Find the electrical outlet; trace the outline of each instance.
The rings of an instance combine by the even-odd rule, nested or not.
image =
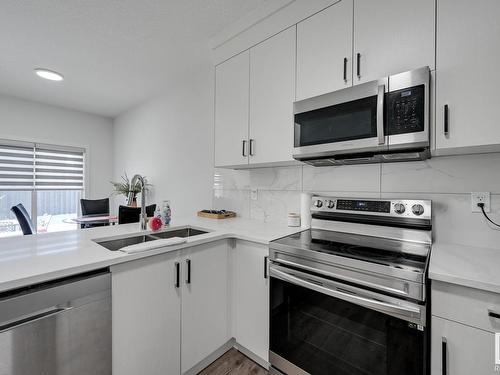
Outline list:
[[[484,211],[488,213],[489,211],[490,213],[490,192],[471,192],[471,206],[472,212],[481,212],[481,208],[476,205],[479,203],[484,203]]]
[[[250,199],[253,200],[258,200],[258,190],[256,189],[251,189],[250,195]]]

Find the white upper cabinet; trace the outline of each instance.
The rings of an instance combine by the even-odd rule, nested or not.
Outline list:
[[[249,105],[249,51],[246,51],[222,63],[216,67],[215,90],[215,166],[219,166],[240,165],[248,163],[248,127]]]
[[[288,161],[292,160],[293,146],[293,105],[295,89],[295,62],[296,28],[287,29],[250,49],[250,105],[249,146],[250,164],[268,163]]]
[[[497,70],[500,65],[500,52],[498,45],[500,38],[500,2],[496,0],[484,0],[480,2],[473,2],[465,0],[439,0],[437,12],[436,110],[436,149],[444,151],[457,148],[480,146],[477,151],[486,151],[494,145],[500,145],[500,128],[497,111],[500,100],[500,75]],[[445,128],[445,105],[448,109],[448,132]]]
[[[182,260],[182,332],[181,349],[182,357],[181,364],[182,374],[187,372],[227,342],[231,337],[230,332],[229,305],[229,248],[228,241],[224,240],[205,244],[190,248]]]
[[[354,23],[353,76],[354,84],[370,81],[389,75],[425,66],[429,66],[433,71],[435,63],[435,0],[354,0]],[[456,19],[466,18],[464,12]],[[456,29],[458,33],[466,28]],[[450,0],[449,4],[455,2]]]
[[[296,99],[301,100],[347,87],[352,85],[352,68],[353,0],[342,0],[328,8],[297,24],[297,78]]]

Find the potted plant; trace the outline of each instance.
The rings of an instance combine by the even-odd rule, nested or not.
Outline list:
[[[129,194],[133,192],[133,199],[132,206],[135,207],[137,206],[137,197],[136,199],[137,194],[141,192],[140,182],[138,182],[132,187],[131,182],[126,173],[121,177],[122,181],[118,182],[110,181],[113,186],[113,194],[119,195],[123,195],[128,199]],[[147,183],[147,180],[144,176],[145,184],[145,190],[148,191],[152,184]]]

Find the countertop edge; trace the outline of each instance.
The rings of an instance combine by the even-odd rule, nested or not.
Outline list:
[[[267,239],[257,236],[254,237],[243,233],[239,233],[228,228],[230,230],[217,229],[210,232],[207,237],[197,238],[192,238],[187,242],[177,245],[160,248],[132,254],[124,254],[120,256],[94,262],[84,262],[80,265],[63,269],[53,270],[44,272],[44,271],[31,276],[16,278],[9,281],[4,281],[0,283],[0,293],[2,293],[16,289],[61,278],[68,277],[79,274],[130,262],[179,250],[212,242],[232,239],[250,242],[267,246],[273,240],[282,237],[285,233],[278,233],[275,237]],[[303,228],[296,228],[297,232],[305,229]]]
[[[477,280],[442,274],[437,273],[433,272],[429,272],[429,277],[431,280],[451,284],[463,287],[471,288],[483,291],[491,292],[500,294],[500,285],[495,284]]]

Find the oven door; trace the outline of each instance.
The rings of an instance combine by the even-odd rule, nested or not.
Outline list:
[[[385,78],[304,100],[294,103],[294,158],[301,160],[312,158],[319,158],[338,154],[382,151],[388,149],[388,138],[384,131],[384,102],[389,80]]]
[[[269,359],[275,374],[300,375],[304,374],[325,375],[420,375],[427,374],[426,361],[427,353],[425,321],[425,307],[409,301],[399,299],[338,282],[271,263],[270,270],[270,349]]]

